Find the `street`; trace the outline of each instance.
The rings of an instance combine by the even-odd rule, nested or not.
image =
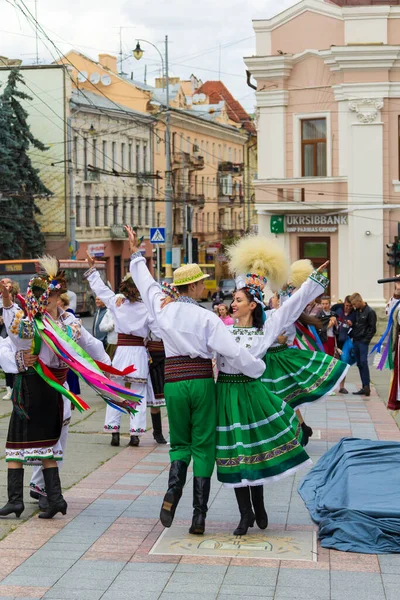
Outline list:
[[[105,600],[215,600],[247,599],[258,597],[268,600],[302,599],[308,597],[317,600],[348,600],[348,589],[357,589],[357,593],[368,600],[396,599],[400,583],[400,558],[396,555],[365,555],[313,548],[312,541],[316,529],[296,489],[306,470],[266,487],[266,505],[270,522],[268,529],[261,533],[256,527],[235,551],[229,550],[232,531],[238,520],[236,501],[232,490],[224,488],[213,478],[206,532],[209,536],[206,549],[202,550],[201,539],[186,534],[191,518],[191,469],[173,527],[166,534],[178,536],[166,551],[167,536],[158,541],[163,530],[158,517],[168,475],[168,447],[155,445],[151,431],[144,434],[139,448],[128,447],[128,419],[123,417],[121,448],[111,448],[108,435],[102,433],[105,411],[105,403],[86,388],[83,394],[92,408],[85,414],[73,413],[65,461],[60,474],[69,508],[67,515],[45,522],[37,520],[37,504],[29,498],[28,486],[31,469],[25,468],[25,510],[20,521],[10,518],[0,520],[0,578],[0,599]],[[388,374],[373,370],[372,376],[381,399],[374,390],[369,400],[354,396],[332,396],[308,407],[303,416],[315,431],[307,449],[314,462],[337,441],[346,436],[400,440],[399,429],[382,402],[386,398],[389,380]],[[0,405],[0,430],[5,437],[11,405],[4,400]],[[298,545],[298,551],[288,546],[285,555],[275,550],[277,543],[282,544],[282,533]],[[255,542],[269,545],[266,558],[251,558]],[[351,393],[357,389],[358,371],[353,367],[345,385]],[[5,457],[1,461],[1,502],[6,500]],[[164,431],[169,426],[164,418]]]

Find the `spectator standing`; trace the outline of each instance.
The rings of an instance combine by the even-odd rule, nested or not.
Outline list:
[[[308,304],[305,308],[303,312],[304,313],[309,316],[318,317],[322,310],[322,306],[320,302],[320,296],[313,301]]]
[[[96,297],[96,310],[94,316],[92,334],[97,340],[101,340],[105,349],[107,345],[107,331],[101,330],[100,325],[105,316],[107,312],[107,308],[100,298]]]
[[[217,287],[215,292],[212,295],[212,307],[213,309],[220,304],[224,302],[225,296],[220,287]]]
[[[322,323],[322,331],[321,340],[323,343],[326,354],[333,356],[335,355],[336,345],[336,335],[337,321],[335,312],[331,310],[330,299],[329,297],[323,297],[321,300],[322,309],[318,316]]]
[[[362,385],[362,389],[352,394],[357,395],[361,395],[370,396],[370,376],[368,362],[368,348],[370,343],[376,332],[376,327],[377,317],[375,311],[365,303],[363,299],[359,293],[355,293],[350,296],[350,300],[355,311],[353,328],[351,334],[353,341],[355,355],[360,375]]]
[[[218,305],[218,313],[217,313],[219,317],[225,325],[232,325],[234,324],[234,320],[229,313],[228,308],[225,304],[222,304]]]
[[[336,342],[337,348],[341,351],[350,334],[355,318],[355,313],[352,304],[350,300],[350,296],[346,296],[343,303],[332,306],[332,310],[336,315],[337,320],[336,337]],[[340,384],[339,393],[348,394],[348,391],[345,387],[345,377]]]
[[[8,278],[4,278],[2,281],[7,288],[12,297],[12,301],[15,302],[17,294],[19,294],[20,290],[18,283]],[[9,400],[11,399],[14,380],[14,374],[10,373],[5,373],[6,389],[6,394],[3,396],[3,400]],[[4,338],[8,337],[8,333],[4,324],[3,315],[3,306],[1,306],[0,311],[0,337]]]

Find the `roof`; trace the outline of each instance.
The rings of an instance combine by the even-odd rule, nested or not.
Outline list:
[[[214,104],[218,104],[221,100],[225,101],[229,118],[233,121],[242,124],[247,131],[255,133],[255,128],[249,115],[242,106],[232,95],[226,87],[221,81],[206,81],[197,91],[197,93],[205,93],[209,98],[210,103]]]
[[[126,115],[145,120],[143,121],[153,120],[150,116],[144,113],[137,111],[116,103],[104,96],[85,90],[72,89],[71,101],[76,105],[103,110],[112,111],[116,113],[123,113]]]

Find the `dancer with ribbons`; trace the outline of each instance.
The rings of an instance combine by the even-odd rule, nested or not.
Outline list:
[[[23,465],[42,463],[49,506],[39,517],[49,519],[59,512],[66,515],[67,505],[62,494],[57,462],[62,459],[63,452],[60,440],[64,415],[63,395],[81,412],[90,408],[84,400],[64,387],[69,367],[85,381],[109,403],[121,410],[132,412],[140,397],[133,392],[116,385],[102,373],[115,373],[101,343],[90,335],[82,326],[80,320],[58,307],[59,296],[68,290],[64,272],[60,271],[58,261],[50,256],[38,260],[40,271],[29,283],[26,298],[26,313],[13,303],[5,286],[0,281],[0,290],[3,295],[4,321],[11,341],[16,351],[16,357],[19,373],[16,377],[12,396],[13,406],[6,443],[6,461],[8,465],[8,502],[0,511],[0,517],[15,513],[18,518],[24,509],[23,498]],[[36,361],[33,365],[24,361],[24,351],[36,356]]]

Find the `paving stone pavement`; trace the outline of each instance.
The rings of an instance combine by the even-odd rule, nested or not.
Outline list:
[[[68,504],[68,514],[49,521],[39,521],[34,513],[36,506],[27,502],[24,520],[4,519],[0,521],[0,531],[4,536],[0,543],[0,600],[48,599],[53,600],[232,600],[262,599],[267,600],[346,600],[353,595],[368,600],[397,600],[400,596],[400,555],[369,555],[337,552],[318,547],[317,562],[234,558],[155,555],[148,554],[163,530],[157,518],[168,475],[168,447],[155,445],[150,431],[144,436],[139,448],[111,448],[108,437],[101,433],[104,416],[102,400],[89,399],[93,407],[89,415],[74,414],[65,463],[61,475]],[[353,368],[346,385],[350,395],[335,395],[307,408],[304,414],[307,422],[321,433],[321,439],[311,439],[307,449],[314,462],[330,447],[345,436],[400,441],[400,429],[374,389],[369,400],[350,394],[357,389],[358,373]],[[264,488],[271,529],[317,530],[296,490],[305,470]],[[233,492],[222,488],[214,476],[207,523],[230,532],[239,520]],[[191,470],[175,523],[188,526],[191,518]],[[374,382],[382,398],[386,399],[389,375],[372,372]],[[9,405],[0,401],[0,431],[4,438],[7,427]],[[5,465],[0,460],[1,499],[5,499]]]

